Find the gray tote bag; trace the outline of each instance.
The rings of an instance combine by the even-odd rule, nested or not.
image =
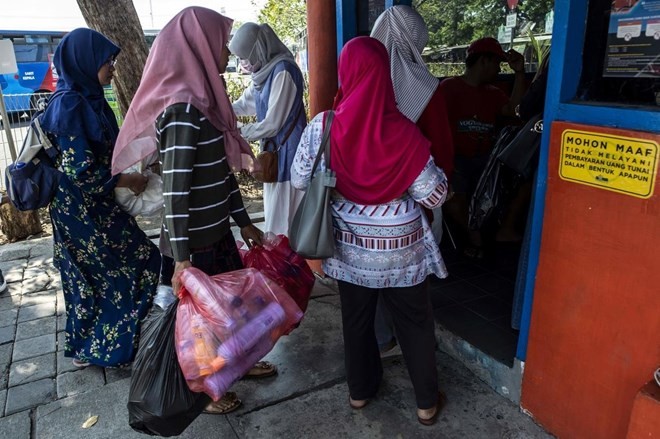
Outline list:
[[[330,203],[331,191],[335,186],[336,180],[335,173],[330,168],[330,144],[329,140],[330,128],[334,115],[334,111],[328,111],[321,143],[311,172],[312,178],[292,221],[289,231],[290,246],[297,253],[307,259],[324,259],[333,256],[335,247]],[[326,170],[315,174],[322,155],[325,155]]]

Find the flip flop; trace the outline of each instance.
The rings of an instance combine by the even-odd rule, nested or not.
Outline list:
[[[244,379],[256,379],[265,378],[273,376],[277,373],[277,366],[267,361],[259,361],[241,378]]]
[[[422,425],[429,426],[435,424],[440,413],[446,404],[447,400],[446,396],[443,391],[438,391],[438,401],[435,407],[435,411],[433,415],[429,418],[423,418],[418,415],[418,420]]]
[[[207,405],[203,412],[203,413],[208,414],[227,414],[236,410],[242,405],[242,401],[238,398],[236,392],[226,392],[218,401],[212,402]]]

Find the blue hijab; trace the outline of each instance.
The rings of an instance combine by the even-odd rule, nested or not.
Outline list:
[[[110,141],[113,145],[119,131],[114,114],[105,99],[103,87],[98,81],[98,71],[109,60],[115,58],[121,49],[100,33],[86,28],[79,28],[70,32],[62,39],[55,52],[53,62],[59,77],[56,90],[48,102],[47,108],[42,117],[41,124],[44,130],[57,135],[82,136],[97,142]]]

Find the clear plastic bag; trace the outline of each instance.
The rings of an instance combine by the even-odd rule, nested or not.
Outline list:
[[[157,292],[155,298],[154,296],[153,304],[158,306],[163,309],[166,309],[172,304],[176,301],[176,297],[171,286],[160,284],[157,288]]]
[[[183,271],[181,279],[183,285],[178,306],[175,336],[177,354],[181,368],[190,389],[195,392],[204,392],[214,400],[218,399],[258,361],[270,351],[279,337],[287,333],[302,319],[303,313],[287,293],[272,280],[254,268],[247,268],[210,277],[194,267]]]
[[[277,235],[269,232],[264,235],[262,246],[254,246],[248,250],[242,250],[239,243],[239,249],[244,266],[255,268],[268,276],[284,289],[293,299],[303,312],[306,311],[310,296],[315,282],[315,278],[306,260],[291,249],[288,238],[284,235]]]

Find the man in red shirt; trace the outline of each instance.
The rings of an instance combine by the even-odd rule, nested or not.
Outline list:
[[[488,37],[476,40],[467,48],[466,69],[463,75],[442,80],[439,88],[444,94],[455,147],[454,174],[451,184],[454,195],[445,205],[447,213],[461,228],[468,238],[468,244],[465,249],[466,256],[479,258],[483,256],[481,235],[479,231],[468,231],[468,205],[495,141],[496,123],[500,116],[515,116],[514,109],[520,102],[526,87],[523,55],[513,50],[504,52],[497,40]],[[507,62],[516,75],[511,96],[507,97],[502,90],[492,85],[501,71],[500,62]]]

